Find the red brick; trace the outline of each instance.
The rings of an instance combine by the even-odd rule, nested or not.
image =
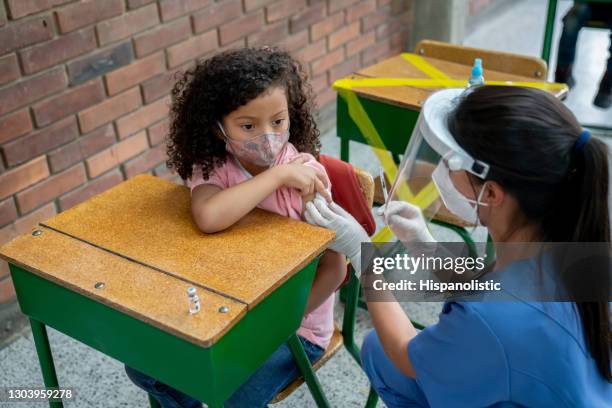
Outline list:
[[[257,46],[270,45],[275,44],[279,38],[285,38],[288,34],[288,25],[287,20],[283,20],[276,23],[267,25],[261,30],[247,37],[247,43],[249,47]]]
[[[148,128],[148,134],[149,142],[151,146],[155,146],[159,144],[164,141],[168,134],[169,126],[169,119],[165,119]]]
[[[218,3],[193,15],[193,24],[195,33],[199,33],[221,25],[242,15],[242,6],[240,0],[231,0],[233,1]]]
[[[240,38],[257,31],[263,27],[263,14],[261,11],[256,13],[251,14],[244,17],[224,24],[219,27],[220,44],[225,45],[231,43]]]
[[[2,174],[0,174],[0,198],[4,198],[24,189],[45,178],[49,175],[46,158],[45,156],[40,156],[40,157],[16,168],[6,171]]]
[[[54,148],[77,138],[79,133],[75,118],[71,116],[39,131],[31,133],[6,144],[2,148],[6,160],[6,164],[11,167],[29,160]]]
[[[133,157],[146,150],[148,147],[146,132],[144,131],[115,144],[109,148],[97,154],[86,160],[89,177],[93,178],[119,165],[123,162]]]
[[[17,201],[20,213],[25,214],[67,192],[79,186],[87,181],[84,165],[80,163],[60,173],[50,177],[24,191],[17,194]]]
[[[59,198],[59,203],[60,211],[64,211],[71,207],[87,200],[92,197],[97,195],[115,186],[123,181],[123,177],[120,171],[117,169],[107,173],[64,195]]]
[[[296,58],[303,63],[308,63],[324,55],[327,51],[325,39],[322,39],[317,42],[310,44],[302,49],[295,53]]]
[[[167,117],[169,111],[170,97],[162,99],[145,106],[140,109],[117,120],[116,125],[120,139],[123,139],[136,132],[147,127],[156,122]]]
[[[12,280],[10,276],[8,276],[0,281],[0,305],[9,303],[14,302],[16,298],[16,294]]]
[[[165,145],[159,145],[154,147],[137,157],[127,162],[123,165],[127,179],[131,178],[136,175],[147,171],[158,165],[160,163],[166,161],[168,157],[166,153]]]
[[[341,78],[356,71],[360,69],[360,60],[359,55],[355,55],[355,56],[349,59],[344,60],[342,63],[331,68],[329,72],[330,80],[332,83],[337,79]]]
[[[62,66],[54,69],[36,77],[27,79],[6,87],[0,90],[0,116],[22,106],[27,105],[41,98],[64,89],[67,85],[67,81]]]
[[[321,110],[327,105],[335,101],[337,94],[331,87],[316,95],[316,103],[319,109],[320,110]]]
[[[290,29],[292,33],[294,33],[302,30],[313,24],[323,20],[325,13],[326,6],[325,3],[319,3],[309,7],[303,11],[302,11],[290,17]]]
[[[156,1],[157,0],[127,0],[128,8],[130,9],[134,9]]]
[[[388,21],[387,23],[381,25],[376,28],[376,36],[377,40],[382,40],[390,37],[397,32],[403,28],[403,23],[399,20],[396,19]]]
[[[376,0],[365,0],[348,8],[346,11],[347,22],[351,23],[351,22],[355,21],[364,16],[376,10]]]
[[[31,74],[52,66],[57,65],[62,62],[92,50],[96,48],[96,42],[94,32],[92,28],[84,29],[67,35],[61,36],[54,40],[49,41],[24,50],[19,53],[23,69],[26,74]]]
[[[52,7],[66,3],[72,0],[7,0],[7,4],[10,16],[14,20],[22,17],[28,15],[33,14],[50,9]]]
[[[361,51],[374,44],[376,40],[375,35],[375,31],[371,31],[361,35],[357,38],[351,41],[346,44],[346,50],[347,58]]]
[[[373,63],[389,55],[391,50],[389,41],[385,41],[374,44],[374,46],[370,47],[364,51],[363,50],[362,57],[362,64],[368,65]]]
[[[154,26],[158,24],[159,18],[156,3],[151,5],[137,9],[133,11],[112,19],[104,21],[99,23],[96,28],[100,45],[105,45],[109,43],[117,41]]]
[[[105,126],[101,127],[86,135],[49,153],[48,152],[50,168],[53,173],[56,173],[67,168],[76,163],[114,144],[116,140],[114,129],[112,123]]]
[[[308,30],[304,30],[296,34],[291,35],[285,39],[281,39],[278,43],[279,46],[285,49],[290,52],[293,52],[300,49],[305,46],[309,43],[309,39]]]
[[[51,39],[53,37],[52,24],[52,19],[48,16],[19,22],[15,22],[0,29],[0,37],[3,41],[0,41],[0,56],[14,50],[20,49],[30,45]]]
[[[333,13],[338,10],[346,8],[351,5],[355,3],[360,0],[334,0],[329,2],[329,14]]]
[[[82,132],[88,132],[121,116],[138,108],[141,103],[139,88],[134,88],[98,104],[78,113],[79,124]]]
[[[174,44],[187,38],[191,35],[191,27],[189,18],[184,18],[168,24],[161,26],[155,30],[151,30],[134,38],[134,45],[137,57],[141,57],[147,55],[154,51],[164,48],[170,45]]]
[[[100,49],[95,52],[87,54],[86,56],[70,62],[66,65],[69,81],[72,86],[80,84],[131,63],[134,58],[131,39],[126,41],[106,48]]]
[[[312,85],[313,92],[318,93],[322,92],[322,91],[327,89],[329,86],[328,76],[327,73],[325,73],[311,79],[310,81],[311,87]]]
[[[385,5],[391,4],[392,0],[377,0],[378,7],[387,6]]]
[[[114,95],[120,92],[157,75],[165,71],[165,61],[164,54],[161,52],[136,61],[122,68],[112,71],[105,76],[107,90],[109,95]]]
[[[358,37],[360,32],[360,24],[357,20],[356,22],[344,27],[337,31],[329,35],[328,40],[328,49],[332,50],[345,43],[353,39]]]
[[[29,232],[38,224],[57,214],[54,203],[51,202],[26,215],[15,221],[14,225],[15,233],[19,235]]]
[[[390,44],[392,48],[397,48],[397,47],[401,48],[405,50],[407,46],[409,35],[409,31],[407,30],[400,30],[400,31],[394,34],[389,38]]]
[[[0,58],[0,85],[7,83],[16,79],[20,76],[20,73],[16,55],[15,54],[11,54],[4,57]]]
[[[244,2],[245,10],[248,12],[252,11],[258,8],[262,7],[275,1],[277,0],[244,0]]]
[[[197,10],[207,6],[211,4],[211,0],[163,0],[160,4],[160,8],[162,19],[163,21],[167,21],[190,13]]]
[[[0,202],[0,226],[3,226],[15,220],[18,216],[16,207],[13,199],[14,198],[10,197]]]
[[[361,19],[362,25],[362,32],[366,32],[373,28],[377,27],[380,25],[385,23],[388,19],[392,17],[389,6],[384,8],[380,9],[373,13],[368,14]]]
[[[9,267],[7,262],[2,260],[0,260],[0,279],[4,278],[4,277],[9,275]],[[1,9],[1,4],[0,7]]]
[[[117,16],[123,12],[123,0],[86,0],[63,7],[55,12],[61,33],[66,33],[85,26]]]
[[[5,25],[7,20],[6,12],[5,11],[4,7],[4,3],[0,2],[0,27]],[[3,263],[1,262],[0,262],[1,265]]]
[[[320,22],[313,24],[310,28],[311,41],[315,41],[335,31],[344,25],[345,16],[342,11],[328,17],[324,20]]]
[[[0,144],[7,142],[29,132],[33,129],[32,124],[28,110],[24,109],[25,110],[18,111],[12,114],[0,118]]]
[[[197,36],[192,37],[185,41],[167,48],[168,67],[172,68],[184,63],[185,62],[196,58],[211,51],[216,50],[218,42],[216,30],[211,30]]]
[[[165,179],[169,180],[174,177],[177,176],[177,173],[167,168],[167,165],[164,163],[154,168],[153,172],[155,176]]]
[[[321,58],[317,60],[312,63],[312,75],[315,76],[327,70],[333,66],[342,62],[344,58],[344,50],[341,48],[339,48],[334,51],[330,52]]]
[[[33,106],[35,120],[38,126],[45,126],[71,114],[75,113],[104,100],[104,89],[100,80],[96,79],[73,88],[57,96],[41,102]]]
[[[269,23],[284,19],[298,12],[302,9],[306,7],[306,0],[280,0],[270,5],[265,7],[266,15],[266,21]]]
[[[160,98],[169,94],[176,80],[174,76],[175,72],[174,70],[161,74],[145,82],[141,85],[142,89],[143,96],[145,104],[148,104]]]

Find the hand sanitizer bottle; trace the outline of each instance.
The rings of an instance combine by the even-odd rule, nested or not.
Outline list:
[[[479,58],[475,58],[474,65],[472,69],[471,75],[468,81],[468,87],[479,86],[484,85],[484,81],[482,65],[482,60]]]

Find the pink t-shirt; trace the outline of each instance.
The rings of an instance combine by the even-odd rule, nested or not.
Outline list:
[[[320,305],[320,306],[304,317],[298,330],[297,334],[324,348],[328,347],[334,328],[333,319],[334,293]],[[227,158],[224,164],[214,169],[207,180],[203,179],[200,166],[194,165],[192,177],[186,182],[192,192],[195,187],[202,184],[211,184],[226,189],[245,181],[252,177],[234,157],[231,153],[228,153]],[[296,189],[284,187],[278,189],[263,200],[256,207],[301,221],[302,205],[302,198]],[[327,179],[328,191],[332,190],[324,168],[312,155],[305,153],[299,153],[291,143],[287,143],[275,160],[274,165],[284,164],[299,155],[305,155],[311,159],[304,164],[321,171]]]

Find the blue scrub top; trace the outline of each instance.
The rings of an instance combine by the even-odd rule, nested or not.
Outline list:
[[[522,405],[529,407],[612,407],[612,384],[606,381],[600,373],[585,343],[581,322],[573,302],[536,302],[517,299],[517,301],[464,302],[454,301],[445,303],[437,324],[426,328],[410,341],[408,348],[409,357],[416,372],[416,381],[432,407],[501,407]],[[525,271],[525,264],[511,266]]]

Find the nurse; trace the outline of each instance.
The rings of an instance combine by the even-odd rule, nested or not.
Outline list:
[[[408,243],[431,242],[435,239],[428,230],[420,208],[401,200],[401,185],[424,185],[412,182],[428,173],[447,211],[469,223],[485,225],[494,243],[531,242],[610,242],[608,195],[608,148],[600,141],[590,137],[564,105],[548,93],[528,88],[484,86],[466,91],[450,89],[434,93],[425,103],[394,185],[395,194],[385,208],[383,218],[401,242]],[[367,302],[375,329],[366,336],[362,349],[363,367],[373,387],[389,407],[612,407],[612,341],[609,296],[591,301],[561,302],[542,302],[521,299],[520,292],[512,302],[476,302],[448,301],[444,303],[438,323],[418,332],[397,302]],[[359,224],[336,204],[316,200],[307,205],[306,217],[309,222],[335,230],[337,236],[332,248],[347,255],[360,270],[360,244],[370,240]],[[543,265],[544,273],[571,295],[575,289],[554,268],[555,258]],[[519,271],[521,263],[507,265],[511,274]],[[428,217],[433,205],[424,202],[421,206]]]

